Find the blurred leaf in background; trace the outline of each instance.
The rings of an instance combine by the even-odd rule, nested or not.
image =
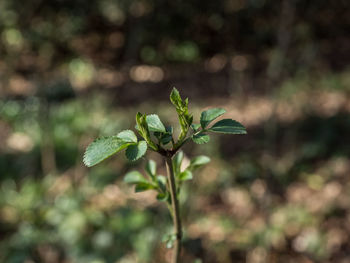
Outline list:
[[[199,116],[207,104],[227,109],[229,115],[248,126],[249,134],[235,141],[225,135],[210,138],[212,143],[186,149],[190,156],[183,156],[181,172],[188,166],[190,157],[201,155],[212,156],[210,165],[192,176],[193,185],[185,185],[181,195],[188,201],[182,204],[186,227],[184,255],[186,262],[338,262],[349,262],[349,219],[350,127],[349,14],[349,2],[340,0],[332,1],[234,1],[230,0],[169,2],[154,0],[104,1],[23,1],[1,0],[0,8],[0,262],[125,262],[167,262],[166,246],[158,245],[164,234],[171,235],[171,221],[162,205],[157,206],[157,193],[135,193],[120,177],[131,167],[136,170],[145,165],[142,160],[131,164],[122,157],[113,158],[103,165],[86,170],[81,162],[84,148],[96,137],[113,135],[133,125],[135,108],[145,113],[159,112],[160,119],[170,119],[169,123],[162,123],[165,129],[177,122],[170,107],[164,106],[173,85],[194,102],[190,111]],[[152,156],[161,174],[166,168],[156,156]],[[206,143],[209,137],[192,138],[199,143]],[[182,174],[184,180],[192,177],[187,172]],[[226,126],[218,126],[219,131],[228,131]],[[193,124],[201,123],[200,119],[194,119]],[[221,124],[228,123],[218,117]],[[181,131],[173,130],[177,137]]]

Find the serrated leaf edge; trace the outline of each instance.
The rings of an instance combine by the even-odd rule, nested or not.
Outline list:
[[[104,158],[98,162],[94,164],[89,164],[87,160],[86,161],[88,152],[92,145],[100,140],[107,139],[111,137],[116,137],[116,139],[122,140],[115,135],[113,136],[105,136],[99,137],[97,138],[88,145],[84,153],[83,158],[83,162],[87,167],[91,167],[96,165],[105,160],[111,156],[122,150],[126,148],[131,144],[129,143],[125,143],[125,147],[122,148],[109,155],[108,155]]]
[[[192,135],[191,138],[193,142],[199,145],[205,144],[209,142],[210,140],[210,136],[207,134],[200,134],[196,135]],[[196,141],[197,140],[193,137],[197,136],[200,135],[207,136],[208,137],[208,141],[204,142]]]
[[[134,144],[127,146],[126,151],[125,153],[128,160],[133,162],[134,161],[138,160],[139,159],[145,155],[147,151],[148,146],[147,142],[142,140],[143,141],[140,141],[136,144]],[[128,148],[131,146],[136,146],[144,142],[146,146],[145,152],[142,155],[137,158],[129,158],[127,155]]]

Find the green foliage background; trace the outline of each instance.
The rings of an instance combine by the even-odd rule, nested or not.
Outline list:
[[[152,0],[73,0],[31,0],[23,1],[1,0],[0,8],[0,262],[10,263],[35,262],[53,263],[70,262],[165,262],[169,255],[162,240],[164,235],[171,234],[171,221],[166,209],[152,194],[134,193],[132,188],[123,182],[123,175],[132,170],[139,170],[146,164],[144,159],[130,164],[122,154],[90,169],[85,168],[82,162],[84,150],[96,137],[114,135],[122,130],[134,127],[135,112],[158,113],[165,125],[177,123],[177,117],[167,99],[173,85],[179,89],[182,96],[190,98],[190,110],[197,118],[206,108],[221,107],[227,110],[225,117],[235,119],[247,127],[248,136],[212,136],[209,144],[185,147],[185,162],[190,157],[203,154],[211,157],[211,162],[187,183],[181,197],[185,229],[184,262],[226,263],[231,262],[349,262],[350,169],[349,32],[349,2],[344,0],[329,1],[271,0],[168,1]],[[165,166],[157,156],[151,154],[161,174],[165,174]]]

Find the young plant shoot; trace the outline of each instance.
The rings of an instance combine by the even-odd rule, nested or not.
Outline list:
[[[224,114],[225,110],[221,108],[215,108],[207,110],[201,113],[199,124],[193,124],[193,115],[189,113],[188,106],[188,98],[183,101],[177,89],[173,88],[170,97],[170,101],[175,107],[178,116],[180,127],[180,133],[178,137],[174,139],[173,128],[164,126],[157,114],[148,115],[138,112],[136,115],[136,129],[141,138],[138,138],[132,130],[125,130],[113,136],[98,138],[87,147],[84,157],[84,162],[86,166],[90,167],[99,163],[109,157],[125,149],[125,153],[128,160],[133,161],[137,160],[146,154],[147,149],[157,152],[164,158],[167,170],[167,177],[158,175],[156,171],[156,164],[153,160],[149,160],[146,165],[145,170],[147,178],[137,171],[132,171],[125,175],[124,181],[135,185],[135,191],[138,192],[149,190],[157,191],[157,200],[166,202],[173,220],[174,228],[175,233],[166,240],[167,247],[173,247],[172,259],[171,263],[176,263],[180,262],[180,257],[182,233],[182,229],[179,204],[179,199],[180,189],[184,181],[191,180],[193,171],[202,166],[211,160],[205,156],[199,156],[192,159],[186,169],[181,170],[181,165],[183,158],[183,154],[180,150],[185,144],[192,141],[197,144],[204,144],[209,142],[209,133],[237,134],[246,134],[246,130],[244,126],[235,120],[229,119],[222,119],[213,124],[214,120]]]

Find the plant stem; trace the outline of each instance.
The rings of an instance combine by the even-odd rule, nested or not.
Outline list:
[[[167,174],[169,182],[170,187],[169,187],[171,197],[172,213],[173,220],[175,233],[176,235],[176,239],[174,244],[172,260],[171,263],[179,263],[181,247],[182,231],[180,214],[179,205],[177,194],[176,184],[175,179],[172,162],[172,158],[170,157],[165,157],[166,159]]]

